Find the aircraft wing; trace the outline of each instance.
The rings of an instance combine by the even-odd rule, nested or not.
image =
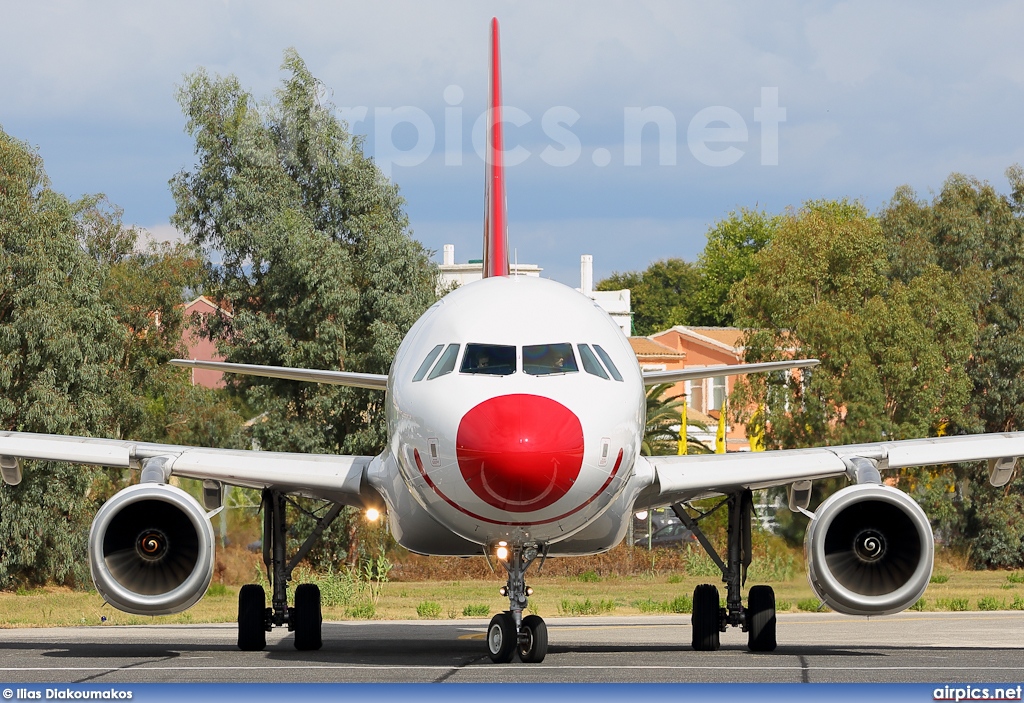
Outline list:
[[[65,462],[113,467],[141,469],[147,460],[159,460],[166,478],[173,476],[220,481],[227,484],[259,489],[272,488],[283,492],[326,499],[349,505],[366,506],[380,504],[380,497],[366,485],[365,474],[374,457],[307,454],[193,447],[82,437],[25,433],[2,431],[0,435],[0,462],[5,483],[20,482],[19,459]]]
[[[815,358],[798,360],[726,365],[713,367],[703,367],[658,371],[643,371],[643,379],[646,386],[656,385],[662,383],[675,383],[683,381],[752,373],[782,371],[816,366],[821,362]]]
[[[173,359],[168,362],[173,365],[183,367],[276,378],[382,390],[387,388],[388,375],[366,373],[270,366],[196,360]]]
[[[640,507],[655,507],[707,496],[727,494],[744,488],[758,489],[804,481],[822,479],[847,474],[856,480],[857,473],[869,466],[878,470],[989,460],[990,481],[995,485],[1005,485],[1011,476],[1016,458],[1024,456],[1024,432],[966,435],[804,449],[698,455],[643,457],[654,469],[655,482],[641,498]]]

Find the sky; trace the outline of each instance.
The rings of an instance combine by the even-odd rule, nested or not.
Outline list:
[[[713,224],[741,207],[781,212],[811,199],[848,197],[880,209],[902,183],[929,200],[953,171],[973,176],[1006,191],[1005,168],[1024,161],[1024,41],[1024,4],[1016,2],[777,2],[439,2],[42,2],[6,4],[0,26],[0,128],[38,149],[54,188],[72,197],[101,192],[124,211],[124,219],[163,240],[174,236],[168,179],[195,163],[194,148],[174,93],[185,76],[200,67],[222,75],[233,74],[257,97],[268,100],[284,76],[280,69],[285,49],[294,47],[326,89],[326,95],[405,197],[413,235],[436,254],[452,242],[459,263],[480,256],[483,206],[483,164],[473,143],[474,124],[486,108],[488,20],[500,18],[507,127],[508,181],[509,240],[515,259],[543,267],[544,275],[578,287],[580,254],[593,254],[595,279],[673,256],[695,261]]]

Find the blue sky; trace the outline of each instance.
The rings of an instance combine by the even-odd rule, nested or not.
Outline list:
[[[1006,187],[1003,170],[1024,160],[1020,117],[1024,112],[1024,5],[1014,3],[861,2],[857,3],[599,2],[332,2],[24,3],[7,5],[0,28],[0,127],[39,148],[54,186],[71,197],[101,191],[125,210],[125,220],[164,238],[171,236],[168,178],[194,162],[193,150],[174,93],[183,76],[201,66],[220,74],[234,73],[256,96],[268,97],[280,80],[283,50],[295,47],[345,116],[367,116],[352,125],[378,160],[394,162],[389,171],[402,189],[415,236],[434,251],[454,242],[458,261],[479,256],[484,168],[472,145],[472,127],[486,102],[487,23],[492,15],[501,19],[505,100],[526,123],[507,129],[507,146],[526,158],[508,172],[510,242],[521,262],[538,263],[553,278],[578,286],[579,254],[594,254],[596,278],[672,256],[695,259],[710,225],[740,206],[779,211],[812,198],[857,197],[876,210],[904,183],[928,198],[954,170]],[[775,90],[786,120],[777,122],[777,164],[772,163],[767,121],[756,121],[764,90]],[[663,121],[631,132],[630,109]]]

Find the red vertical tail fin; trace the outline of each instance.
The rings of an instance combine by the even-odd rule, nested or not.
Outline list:
[[[503,141],[499,33],[498,21],[493,17],[491,25],[491,49],[489,83],[490,91],[486,135],[486,162],[484,243],[483,254],[483,277],[509,276],[505,186],[503,157],[504,153]]]

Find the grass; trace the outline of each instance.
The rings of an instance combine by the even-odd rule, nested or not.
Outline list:
[[[716,583],[724,596],[720,577],[694,576],[682,569],[666,572],[645,572],[632,577],[600,572],[598,579],[548,575],[531,570],[528,582],[536,591],[530,598],[529,611],[547,616],[561,615],[685,613],[695,585],[702,583]],[[328,620],[404,619],[482,617],[508,609],[508,600],[497,593],[504,580],[501,576],[455,580],[389,582],[382,585],[376,604],[361,596],[348,596],[343,578],[335,574],[335,594],[328,597],[324,576],[317,577],[324,596],[324,618]],[[0,592],[0,627],[34,627],[88,625],[125,625],[175,623],[234,622],[237,617],[238,586],[215,583],[195,607],[179,615],[153,617],[125,614],[105,604],[97,593],[56,587],[34,588]],[[1024,610],[1024,588],[1007,592],[1002,586],[1024,578],[1023,572],[987,571],[960,571],[944,565],[945,582],[930,584],[921,601],[913,606],[914,611],[959,611],[988,609],[994,605],[999,609]],[[788,579],[766,581],[774,587],[778,612],[816,612],[819,605],[801,570]],[[419,612],[424,603],[436,603],[436,608]],[[751,578],[747,584],[763,582]]]

